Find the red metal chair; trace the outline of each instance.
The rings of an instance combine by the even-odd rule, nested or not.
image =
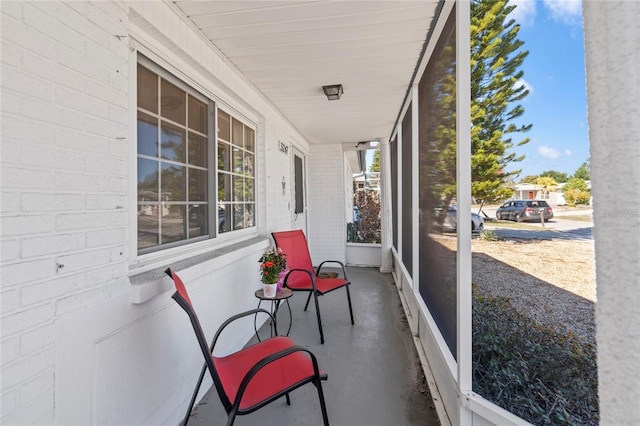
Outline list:
[[[319,369],[316,358],[309,350],[297,345],[287,337],[276,336],[245,348],[228,356],[217,357],[213,354],[215,345],[223,329],[237,319],[262,312],[272,317],[266,310],[256,309],[237,314],[220,325],[209,347],[182,280],[169,268],[164,272],[171,277],[177,290],[172,297],[188,314],[205,361],[182,425],[186,426],[205,374],[208,368],[220,399],[228,415],[227,426],[233,425],[236,416],[251,413],[283,396],[290,406],[289,393],[308,383],[314,384],[318,392],[324,425],[329,425],[321,381],[327,379],[327,375]]]
[[[318,297],[340,288],[344,287],[346,290],[351,322],[353,326],[354,321],[349,287],[350,283],[347,279],[344,264],[339,261],[330,260],[322,262],[314,273],[306,238],[302,230],[293,230],[272,233],[276,246],[283,250],[287,256],[287,267],[290,271],[285,278],[284,285],[294,291],[305,291],[309,293],[304,309],[306,312],[312,295],[315,303],[318,325],[322,344],[324,342],[323,329],[320,311],[318,303]],[[335,263],[340,265],[343,278],[325,278],[320,276],[322,266],[327,263]]]

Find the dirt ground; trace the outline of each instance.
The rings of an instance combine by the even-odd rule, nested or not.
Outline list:
[[[495,297],[507,297],[516,309],[540,324],[552,327],[559,331],[571,332],[588,343],[595,343],[595,310],[596,294],[594,246],[592,241],[538,240],[521,240],[489,241],[473,240],[472,245],[472,281],[480,292]]]
[[[472,245],[472,253],[483,253],[499,261],[548,283],[594,302],[596,301],[594,246],[592,241],[536,240],[513,240],[489,242],[490,241],[473,240]]]

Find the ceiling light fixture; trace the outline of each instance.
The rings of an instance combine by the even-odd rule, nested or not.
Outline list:
[[[340,98],[343,93],[343,88],[341,84],[338,84],[334,85],[322,86],[325,95],[327,96],[328,100],[339,100]]]

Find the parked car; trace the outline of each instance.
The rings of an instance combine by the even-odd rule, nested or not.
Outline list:
[[[553,211],[550,205],[544,200],[514,200],[512,201],[508,201],[498,208],[496,214],[497,220],[513,220],[517,222],[526,221],[540,221],[542,212],[545,222],[553,218]]]
[[[457,215],[456,206],[450,206],[448,210],[447,215],[443,224],[443,230],[453,232],[457,232]],[[479,214],[471,212],[471,228],[472,232],[481,232],[484,228],[484,219]]]

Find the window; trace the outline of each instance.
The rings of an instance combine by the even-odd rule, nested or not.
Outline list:
[[[217,232],[225,232],[254,226],[254,155],[255,131],[229,114],[216,109],[214,102],[164,71],[145,60],[137,66],[137,242],[138,252],[142,254],[215,237]],[[215,162],[216,143],[215,124],[216,111],[218,116],[218,167]],[[218,209],[215,197],[216,177],[218,177]]]
[[[218,231],[222,233],[254,226],[255,218],[255,176],[254,172],[255,156],[255,131],[223,111],[219,110],[218,115]]]

